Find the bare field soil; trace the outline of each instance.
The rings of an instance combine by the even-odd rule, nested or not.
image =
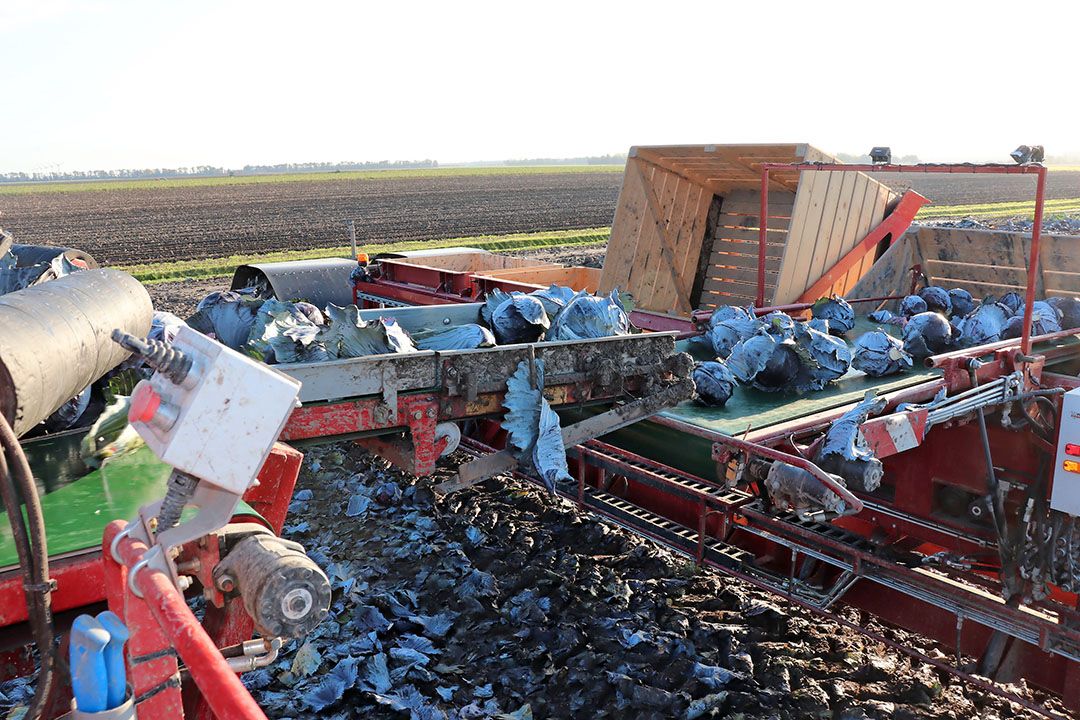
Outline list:
[[[73,246],[85,250],[105,264],[130,264],[347,245],[346,219],[355,219],[359,244],[368,245],[383,242],[600,227],[611,223],[622,174],[605,172],[300,181],[278,183],[70,192],[46,192],[0,196],[0,224],[25,243]],[[888,174],[879,177],[897,189],[912,187],[940,205],[1032,200],[1034,192],[1034,178],[1019,176],[906,175]],[[1048,176],[1048,198],[1080,198],[1080,172],[1056,171]]]
[[[1011,175],[906,174],[890,173],[876,173],[873,177],[899,191],[910,188],[929,198],[936,205],[959,205],[1001,202],[1034,201],[1036,181],[1035,176]],[[1046,193],[1047,199],[1080,198],[1080,172],[1068,171],[1053,171],[1048,174]]]
[[[553,173],[396,179],[323,181],[173,188],[25,194],[0,197],[0,224],[22,243],[73,246],[88,252],[104,264],[124,264],[226,256],[232,254],[348,245],[345,220],[355,219],[359,244],[393,241],[598,227],[610,224],[621,179],[621,173]]]

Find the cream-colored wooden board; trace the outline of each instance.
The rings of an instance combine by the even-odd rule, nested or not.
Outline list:
[[[653,186],[654,192],[646,196],[654,201],[648,206],[657,226],[656,240],[647,248],[641,263],[642,275],[635,285],[638,291],[634,293],[642,307],[656,307],[652,301],[657,294],[666,292],[673,280],[674,266],[674,255],[664,250],[672,248],[672,216],[676,211],[676,201],[680,186],[689,185],[688,181],[673,173],[664,171],[662,181]]]
[[[643,192],[645,199],[645,207],[640,238],[632,267],[630,271],[627,289],[637,300],[638,307],[653,307],[647,303],[652,294],[655,274],[664,240],[663,234],[666,230],[664,218],[665,212],[660,200],[664,195],[669,183],[673,186],[680,180],[678,176],[663,169],[639,164],[643,178]]]
[[[626,291],[630,272],[640,239],[645,200],[644,193],[639,174],[634,166],[637,161],[631,158],[627,163],[617,204],[610,238],[604,260],[600,283],[601,292],[609,292],[616,288]]]
[[[818,172],[803,172],[796,199],[789,236],[776,294],[772,301],[776,304],[786,304],[794,301],[805,286],[806,280],[825,208],[825,200],[829,190],[830,180],[834,173]]]
[[[859,179],[869,179],[865,176],[857,173],[844,173],[831,227],[827,233],[823,230],[819,239],[819,245],[811,269],[811,284],[824,274],[827,269],[831,268],[847,249],[848,226],[851,225],[851,233],[853,237],[860,214],[863,195],[859,195],[856,202],[856,184]]]

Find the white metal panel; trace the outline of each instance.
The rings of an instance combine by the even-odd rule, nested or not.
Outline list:
[[[230,349],[187,327],[182,327],[171,347],[193,358],[193,367],[187,379],[180,386],[156,372],[148,383],[162,398],[156,415],[147,422],[136,421],[132,424],[162,462],[236,494],[243,494],[258,473],[297,402],[301,384],[297,380]]]
[[[1064,470],[1064,463],[1068,460],[1080,461],[1080,456],[1069,455],[1065,449],[1067,444],[1080,445],[1080,387],[1065,394],[1063,399],[1055,467],[1053,478],[1053,487],[1051,497],[1051,508],[1075,516],[1080,516],[1080,474]]]

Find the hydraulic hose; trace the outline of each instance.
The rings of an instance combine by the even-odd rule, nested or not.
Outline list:
[[[0,490],[16,541],[16,547],[22,569],[30,623],[39,650],[40,666],[34,697],[26,717],[30,720],[39,720],[42,716],[52,688],[54,667],[53,628],[51,610],[51,581],[49,577],[48,554],[44,522],[40,502],[27,459],[11,426],[0,413],[0,449],[4,458],[0,473]],[[28,528],[22,524],[22,513],[16,498],[16,490],[21,494],[26,510]]]

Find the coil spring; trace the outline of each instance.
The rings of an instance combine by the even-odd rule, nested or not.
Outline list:
[[[169,478],[166,493],[158,512],[156,534],[176,526],[179,522],[183,510],[193,493],[198,481],[196,477],[174,469]]]
[[[191,359],[183,353],[173,348],[165,342],[151,339],[142,340],[119,330],[113,330],[112,339],[126,349],[143,359],[145,363],[178,385],[182,383],[190,371],[192,364]]]

